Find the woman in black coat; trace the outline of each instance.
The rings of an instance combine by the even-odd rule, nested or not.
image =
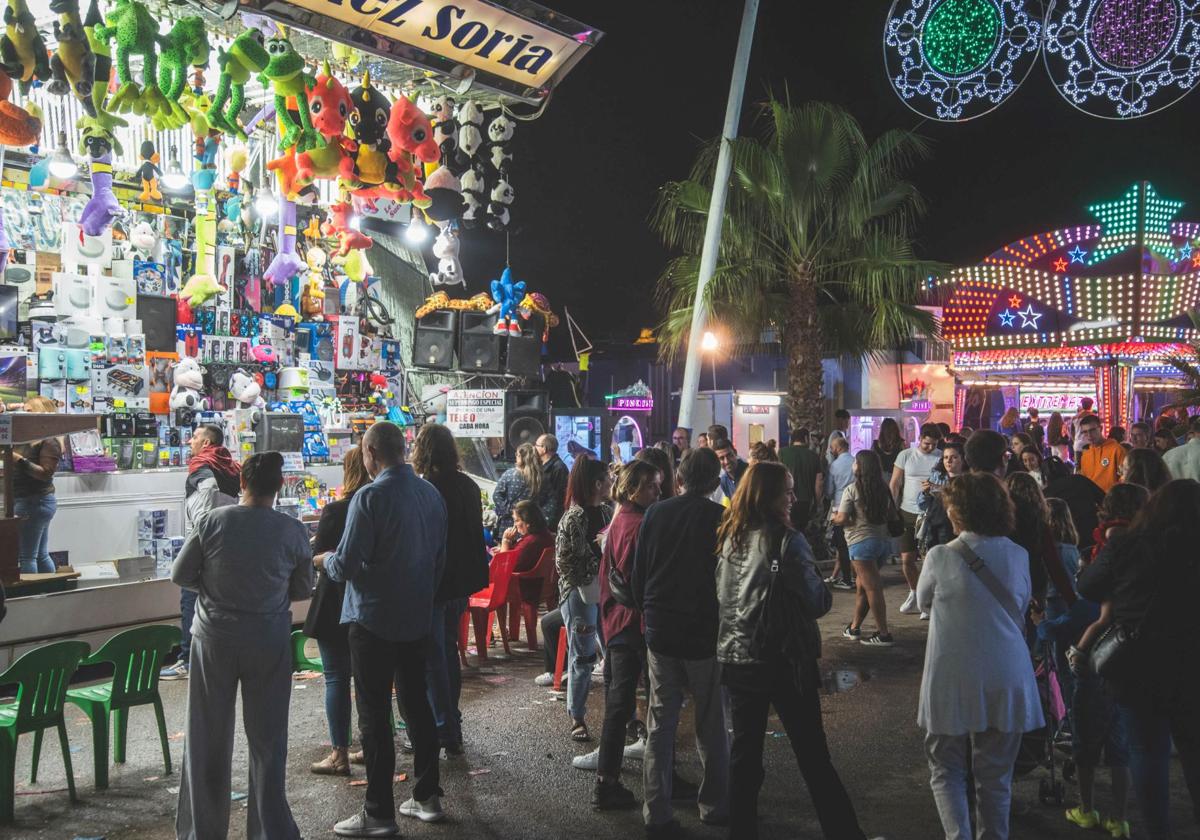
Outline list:
[[[460,619],[471,595],[487,586],[489,578],[488,557],[483,533],[481,488],[460,469],[457,445],[449,428],[439,424],[427,424],[418,432],[412,457],[413,469],[438,489],[446,505],[447,513],[446,558],[441,580],[435,596],[427,670],[428,694],[437,724],[441,746],[451,755],[461,754],[463,741],[459,705],[461,686],[461,668],[457,649]]]
[[[349,775],[349,746],[352,672],[347,626],[340,623],[345,584],[333,581],[320,569],[303,631],[306,635],[317,640],[322,662],[325,684],[325,704],[332,748],[330,755],[311,766],[311,772],[322,775]],[[364,467],[360,448],[356,447],[347,452],[344,462],[343,498],[325,505],[312,545],[313,555],[336,550],[345,529],[351,498],[356,491],[371,481]]]

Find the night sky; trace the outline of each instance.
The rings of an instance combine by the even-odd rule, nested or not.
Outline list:
[[[512,184],[517,192],[510,248],[514,275],[546,294],[560,314],[565,304],[591,339],[628,340],[661,317],[653,302],[654,283],[668,255],[646,224],[658,187],[686,175],[701,142],[720,133],[742,5],[738,0],[657,0],[598,3],[579,0],[542,0],[547,5],[605,31],[605,37],[561,84],[542,119],[521,125]],[[793,101],[826,100],[850,109],[871,137],[888,128],[915,129],[933,142],[933,158],[911,174],[930,208],[918,231],[920,255],[953,263],[971,263],[1012,240],[1065,225],[1092,222],[1085,205],[1117,197],[1138,179],[1149,179],[1164,196],[1188,202],[1179,218],[1200,219],[1200,168],[1194,164],[1200,95],[1194,93],[1157,115],[1121,122],[1088,117],[1063,100],[1051,83],[1041,58],[1017,93],[991,114],[959,125],[924,121],[900,101],[888,83],[883,66],[882,33],[888,2],[845,0],[828,3],[762,0],[741,132],[754,131],[755,108],[772,90],[778,97],[788,90]],[[464,262],[472,294],[504,262],[503,240],[494,233],[475,233],[464,244]],[[564,328],[554,342],[555,351],[569,351]]]

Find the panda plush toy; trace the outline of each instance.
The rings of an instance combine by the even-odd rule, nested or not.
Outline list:
[[[441,96],[432,100],[428,114],[433,122],[434,139],[439,147],[443,164],[449,161],[457,147],[457,137],[459,125],[454,116],[454,102],[452,98],[445,96]]]
[[[477,165],[467,169],[460,178],[462,197],[465,206],[461,217],[465,226],[469,228],[474,227],[483,221],[483,216],[486,209],[485,201],[488,194],[485,175]]]
[[[496,231],[502,231],[508,227],[510,219],[509,206],[513,200],[514,194],[512,188],[502,175],[495,183],[490,194],[490,200],[487,206],[487,227]]]
[[[490,122],[487,129],[489,144],[488,160],[493,170],[502,173],[506,173],[512,160],[512,155],[509,149],[509,144],[514,134],[515,124],[513,120],[502,113]]]

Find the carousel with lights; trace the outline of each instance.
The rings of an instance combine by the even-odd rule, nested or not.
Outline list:
[[[976,265],[961,267],[929,282],[930,290],[943,304],[942,336],[952,350],[951,369],[956,379],[955,422],[961,426],[973,390],[1013,389],[1022,407],[1073,414],[1082,396],[1091,396],[1106,426],[1127,426],[1172,400],[1170,392],[1184,386],[1172,359],[1195,360],[1191,345],[1200,335],[1191,317],[1200,304],[1200,223],[1177,219],[1185,202],[1161,195],[1151,183],[1143,182],[1132,185],[1122,196],[1090,204],[1088,223],[1029,236],[1000,248]]]

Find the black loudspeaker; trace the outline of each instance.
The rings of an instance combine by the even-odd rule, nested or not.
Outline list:
[[[511,375],[522,376],[534,376],[539,373],[541,360],[541,336],[525,327],[520,336],[509,335],[507,339],[507,346],[505,372]]]
[[[498,373],[502,370],[501,361],[501,337],[493,333],[498,317],[481,312],[463,311],[460,316],[460,327],[458,349],[459,369],[465,371]]]
[[[457,312],[450,310],[437,310],[416,321],[414,335],[413,363],[415,367],[445,370],[453,369],[454,364]]]
[[[539,436],[550,432],[548,408],[549,403],[547,393],[542,391],[507,391],[506,396],[505,427],[506,431],[506,441],[509,457],[515,460],[516,449],[525,443],[534,443]]]
[[[169,297],[138,294],[137,299],[137,317],[142,323],[142,330],[145,336],[145,350],[153,352],[175,352],[177,339],[176,332],[176,301]]]

